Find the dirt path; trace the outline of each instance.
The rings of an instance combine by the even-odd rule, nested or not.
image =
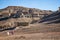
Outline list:
[[[41,40],[39,39],[44,40],[44,39],[47,40],[60,40],[60,32],[54,32],[50,33],[39,33],[27,34],[23,34],[17,35],[19,34],[15,35],[12,35],[4,37],[0,37],[0,40],[38,40],[36,39]]]

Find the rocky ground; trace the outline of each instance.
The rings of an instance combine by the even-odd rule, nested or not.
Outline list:
[[[24,26],[26,27],[21,26],[16,30],[14,30],[14,34],[12,36],[10,33],[9,37],[6,33],[6,32],[11,31],[13,30],[11,30],[0,32],[0,40],[60,40],[60,30],[59,32],[60,28],[60,24],[47,24],[49,25],[45,24],[40,24],[42,23],[38,24],[39,23],[35,24],[31,24],[28,26]]]

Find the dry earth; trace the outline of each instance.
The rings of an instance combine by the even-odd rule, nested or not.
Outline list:
[[[60,24],[47,24],[49,25],[45,24],[31,24],[28,26],[20,28],[22,27],[19,27],[19,29],[15,30],[13,35],[9,35],[9,37],[6,33],[7,31],[0,32],[0,40],[60,40]],[[11,31],[10,29],[9,31]]]

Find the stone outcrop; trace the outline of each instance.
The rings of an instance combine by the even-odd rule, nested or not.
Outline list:
[[[39,22],[41,23],[45,23],[49,24],[56,23],[60,23],[60,11],[58,11],[60,10],[56,11],[49,15],[42,18],[43,19]]]

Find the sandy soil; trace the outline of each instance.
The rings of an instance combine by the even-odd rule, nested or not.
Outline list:
[[[60,40],[60,30],[59,32],[60,28],[60,25],[58,24],[48,24],[50,25],[44,24],[31,24],[28,26],[20,28],[22,27],[18,28],[20,29],[15,30],[14,34],[12,36],[10,33],[9,37],[6,33],[7,31],[0,32],[0,40]],[[9,31],[10,31],[10,30],[9,29]]]

